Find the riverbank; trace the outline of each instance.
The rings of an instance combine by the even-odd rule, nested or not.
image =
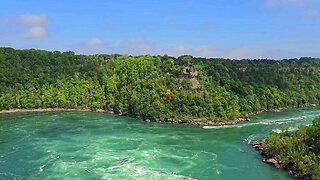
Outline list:
[[[171,124],[190,124],[203,127],[204,126],[220,126],[231,125],[235,125],[242,122],[246,121],[250,121],[251,118],[261,113],[266,112],[282,112],[282,111],[287,109],[294,108],[295,107],[284,107],[286,108],[272,109],[265,109],[260,111],[254,112],[243,113],[241,117],[236,118],[226,121],[212,121],[206,118],[187,119],[173,118],[166,119],[154,118],[146,118],[136,117],[146,122],[168,123]],[[316,107],[314,106],[304,106],[307,107]]]
[[[200,126],[216,126],[231,125],[239,123],[243,121],[248,121],[250,116],[251,117],[257,114],[258,113],[248,113],[247,117],[241,118],[236,118],[230,121],[222,122],[215,122],[208,120],[205,118],[190,119],[170,118],[166,119],[156,118],[150,118],[134,117],[132,118],[137,118],[143,121],[148,122],[166,123],[171,124],[190,124]],[[1,109],[0,114],[17,113],[22,112],[103,112],[111,114],[115,114],[121,116],[127,116],[127,114],[117,113],[112,111],[108,111],[101,109],[91,110],[93,109],[87,108],[36,108],[34,109],[14,109],[2,110]]]
[[[241,117],[235,118],[229,121],[222,122],[218,122],[208,121],[207,122],[203,121],[193,121],[192,124],[202,126],[219,126],[230,125],[234,125],[244,121],[250,121],[251,118],[264,112],[274,112],[276,113],[281,112],[285,110],[296,108],[311,107],[318,107],[319,105],[314,104],[310,103],[312,104],[307,104],[300,106],[289,106],[278,108],[276,108],[264,109],[260,111],[243,113]]]
[[[153,118],[133,117],[141,120],[145,122],[167,123],[170,124],[190,124],[202,127],[205,126],[216,126],[235,125],[242,122],[246,121],[250,121],[251,118],[261,113],[266,112],[281,112],[286,109],[295,108],[294,106],[287,106],[289,107],[285,107],[277,109],[264,109],[260,111],[243,113],[241,117],[236,118],[226,121],[212,121],[206,118],[185,119],[179,118],[156,118],[158,117]],[[120,112],[116,112],[100,109],[95,109],[95,110],[88,108],[36,108],[34,109],[14,109],[2,110],[1,109],[0,114],[10,113],[27,112],[103,112],[111,114],[115,114],[121,116],[128,116],[128,114]],[[308,104],[301,107],[317,107],[317,105],[312,104]]]
[[[243,121],[249,121],[251,117],[252,117],[264,111],[259,112],[251,113],[246,113],[245,117],[236,118],[232,120],[223,122],[221,121],[216,121],[218,122],[211,121],[205,118],[190,119],[172,118],[163,119],[159,118],[150,118],[134,117],[132,118],[137,118],[143,121],[148,122],[164,123],[173,124],[190,124],[198,126],[216,126],[233,125],[237,124]],[[17,113],[22,112],[103,112],[111,114],[115,114],[121,116],[127,116],[127,114],[117,113],[112,111],[108,111],[101,109],[91,110],[93,109],[87,108],[37,108],[35,109],[14,109],[2,110],[1,109],[0,114]]]
[[[297,167],[291,164],[285,164],[277,159],[276,157],[271,156],[268,152],[266,148],[265,140],[260,140],[258,141],[254,141],[250,142],[251,146],[262,156],[262,160],[261,161],[274,167],[278,169],[282,169],[288,171],[289,174],[297,178],[302,179],[310,179],[309,177],[301,176],[297,175],[299,174],[298,171]]]
[[[102,109],[92,110],[88,108],[78,108],[80,109],[72,108],[38,108],[36,109],[15,109],[1,110],[0,113],[1,114],[15,113],[22,112],[92,112],[90,111],[97,112],[106,112]]]

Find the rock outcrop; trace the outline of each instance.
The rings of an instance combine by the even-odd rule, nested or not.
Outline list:
[[[251,144],[251,145],[256,151],[260,152],[259,153],[262,157],[262,162],[269,164],[276,168],[280,169],[284,169],[288,171],[290,175],[292,175],[299,178],[300,179],[311,179],[308,177],[304,177],[298,176],[298,170],[294,165],[290,164],[284,164],[280,161],[279,161],[274,157],[270,155],[267,150],[263,141],[253,141],[249,143]]]

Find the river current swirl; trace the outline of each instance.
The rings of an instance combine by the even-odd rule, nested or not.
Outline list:
[[[310,124],[315,117],[320,115],[320,108],[306,108],[302,109],[293,109],[278,113],[263,113],[251,119],[251,121],[229,126],[204,127],[202,128],[190,125],[176,125],[152,123],[147,123],[131,118],[116,116],[103,113],[87,112],[59,112],[0,114],[0,179],[269,179],[292,179],[287,173],[269,166],[261,162],[261,157],[251,147],[248,142],[266,137],[272,132],[279,132],[282,127],[287,127],[291,130],[295,129],[301,124]]]

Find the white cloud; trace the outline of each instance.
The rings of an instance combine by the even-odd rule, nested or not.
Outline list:
[[[35,27],[31,27],[31,28],[25,35],[26,38],[32,39],[41,38],[45,36],[46,34],[46,29],[44,27],[38,26],[33,26]]]
[[[190,54],[197,57],[204,57],[208,58],[213,57],[217,57],[235,59],[252,59],[265,58],[265,54],[266,54],[262,49],[256,48],[243,47],[228,49],[224,49],[218,48],[210,44],[201,44],[203,45],[199,45],[192,48],[188,48],[186,52],[178,55]]]
[[[154,29],[146,25],[139,27],[139,30],[143,32],[153,32],[154,30]]]
[[[259,48],[251,48],[245,47],[242,47],[238,48],[232,49],[228,51],[222,52],[221,57],[229,58],[234,59],[253,59],[266,58],[266,54],[264,50]]]
[[[191,51],[190,50],[187,46],[180,44],[172,47],[161,49],[158,50],[158,54],[164,55],[162,54],[167,54],[171,56],[177,57],[183,55],[190,54]]]
[[[11,43],[4,41],[0,41],[0,47],[11,46]]]
[[[16,17],[12,16],[4,18],[4,21],[7,23],[15,23],[29,25],[43,25],[47,23],[48,21],[48,16],[45,14],[39,14],[25,13],[20,16]]]
[[[24,29],[28,28],[27,32],[24,33],[24,37],[29,39],[33,39],[40,38],[44,37],[47,33],[45,26],[45,25],[48,21],[48,16],[45,14],[26,13],[19,16],[9,16],[4,18],[3,21],[4,22],[8,24],[12,24],[14,28],[11,32],[7,30],[6,34],[11,34],[15,33],[18,29]],[[25,28],[20,28],[23,27]]]
[[[102,41],[100,38],[96,37],[92,38],[85,42],[85,44],[89,47],[93,47],[101,45]]]
[[[8,28],[6,29],[0,29],[0,35],[6,35],[4,36],[15,34],[17,31],[17,29],[12,28]]]
[[[167,55],[178,57],[178,56],[188,54],[188,52],[190,52],[189,48],[183,45],[182,44],[171,47],[167,47],[161,48],[158,47],[153,43],[144,39],[134,38],[130,38],[132,39],[128,39],[121,42],[118,47],[119,53],[123,54],[136,55],[144,55],[148,54],[153,55],[158,55],[169,54]]]
[[[143,39],[139,39],[133,38],[132,39],[128,39],[120,43],[119,48],[120,53],[122,53],[132,55],[138,55],[151,54],[155,54],[156,52],[156,47],[151,43]]]
[[[85,41],[73,44],[72,46],[71,44],[71,49],[76,52],[82,54],[93,54],[106,53],[105,51],[104,53],[103,42],[100,37],[94,37]]]
[[[40,25],[47,23],[48,19],[47,15],[45,14],[38,14],[26,13],[19,17],[19,22],[25,24],[33,24],[31,25],[35,24]]]
[[[320,2],[320,0],[266,0],[266,2],[267,4],[272,6],[277,5],[302,5],[312,3]]]
[[[205,28],[209,29],[214,30],[218,27],[216,22],[212,21],[204,21],[203,24]]]
[[[308,10],[306,10],[305,13],[310,16],[320,16],[320,10],[310,9]]]
[[[211,58],[219,58],[242,59],[258,59],[271,58],[278,59],[285,58],[285,56],[291,57],[293,54],[284,54],[287,52],[281,51],[277,51],[268,49],[264,49],[256,47],[243,47],[225,48],[221,48],[212,44],[200,44],[192,47],[183,44],[179,44],[174,46],[168,47],[159,47],[154,43],[142,38],[133,38],[127,39],[121,42],[118,46],[106,48],[102,40],[98,37],[94,37],[88,40],[72,45],[71,48],[76,52],[82,54],[91,54],[112,53],[116,53],[132,55],[144,55],[148,54],[153,55],[162,55],[167,54],[171,56],[178,57],[182,55],[192,55],[196,57]]]
[[[175,46],[169,47],[157,47],[155,44],[144,39],[129,39],[124,41],[120,44],[118,48],[119,52],[117,52],[122,54],[137,55],[144,55],[148,54],[155,55],[162,55],[167,54],[171,56],[177,57],[183,55],[189,54],[198,57],[219,57],[235,59],[247,59],[247,58],[251,59],[266,58],[266,53],[263,49],[257,48],[242,47],[230,49],[225,49],[217,48],[211,44],[201,44],[193,47],[189,47],[185,45],[181,44]]]
[[[195,56],[208,57],[212,57],[217,56],[217,52],[216,48],[212,45],[208,44],[203,44],[205,45],[200,45],[195,47],[194,49],[193,47],[193,54],[197,55]]]

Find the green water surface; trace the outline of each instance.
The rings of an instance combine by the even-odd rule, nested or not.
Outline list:
[[[190,125],[175,125],[152,123],[147,123],[131,118],[115,116],[103,113],[87,112],[60,112],[0,114],[0,179],[166,179],[251,179],[270,180],[293,179],[285,171],[279,170],[261,162],[261,157],[251,147],[248,142],[266,137],[272,131],[278,132],[282,126],[287,126],[291,129],[295,129],[301,124],[310,124],[315,117],[320,115],[320,108],[308,108],[304,109],[294,109],[279,113],[264,113],[251,119],[252,121],[230,126],[214,127],[206,127],[202,128]]]

